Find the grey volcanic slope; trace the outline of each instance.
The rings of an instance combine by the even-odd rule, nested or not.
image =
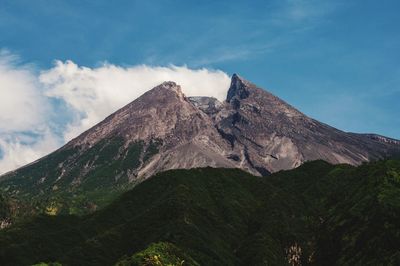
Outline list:
[[[262,167],[271,172],[293,168],[306,161],[321,159],[331,163],[345,163],[356,165],[362,162],[378,159],[396,154],[400,151],[400,141],[377,135],[347,133],[308,117],[279,98],[234,74],[224,107],[215,119],[216,126],[222,135],[231,142],[232,150],[242,159],[247,157],[248,164],[258,167]]]
[[[346,163],[356,165],[363,162],[391,156],[400,153],[400,141],[377,135],[346,133],[310,118],[275,96],[236,75],[233,75],[226,101],[222,103],[211,97],[185,97],[179,85],[172,82],[164,82],[108,117],[55,152],[33,163],[2,176],[0,180],[0,191],[8,197],[22,199],[30,201],[46,199],[45,209],[51,213],[60,209],[59,202],[67,198],[69,213],[77,212],[75,207],[82,205],[86,208],[91,208],[110,200],[104,195],[112,195],[156,173],[170,169],[185,168],[211,167],[239,168],[256,175],[267,175],[272,172],[296,167],[306,161],[322,159],[331,163]]]

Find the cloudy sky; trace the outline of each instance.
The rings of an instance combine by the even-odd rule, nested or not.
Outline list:
[[[236,72],[287,101],[308,115],[346,131],[359,132],[373,132],[400,139],[400,36],[398,26],[400,22],[400,2],[396,0],[371,1],[277,0],[247,1],[177,1],[170,0],[148,1],[121,1],[1,0],[0,5],[0,173],[6,172],[49,153],[116,110],[164,80],[173,80],[181,84],[187,95],[211,95],[223,100],[229,83],[229,76]]]

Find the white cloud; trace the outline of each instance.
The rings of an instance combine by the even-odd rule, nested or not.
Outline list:
[[[40,90],[39,84],[33,70],[28,66],[18,64],[18,58],[6,51],[0,51],[0,149],[1,153],[0,162],[0,174],[37,159],[41,156],[55,149],[58,145],[56,138],[50,131],[48,125],[48,117],[50,106]]]
[[[41,83],[45,85],[48,97],[55,97],[64,100],[75,114],[75,121],[69,125],[64,137],[67,141],[99,122],[107,116],[138,97],[150,89],[165,81],[174,81],[181,85],[184,93],[188,96],[212,96],[221,100],[225,99],[230,80],[228,75],[224,72],[204,69],[195,70],[184,67],[171,66],[169,67],[151,67],[143,65],[130,67],[126,68],[108,64],[95,68],[80,67],[71,61],[63,62],[57,61],[55,67],[49,70],[43,72],[40,76]]]
[[[105,64],[96,68],[81,67],[70,61],[63,62],[56,61],[55,66],[38,74],[31,68],[16,63],[16,58],[8,53],[2,52],[0,58],[0,174],[33,161],[47,154],[102,120],[107,116],[135,99],[150,89],[165,81],[174,81],[181,85],[184,93],[188,96],[212,96],[221,100],[225,99],[230,80],[227,74],[219,70],[197,69],[190,69],[185,66],[156,67],[143,65],[128,67],[122,67],[109,64]],[[69,119],[57,117],[57,106],[54,106],[54,99],[66,104]],[[56,133],[54,128],[65,129],[62,133]]]
[[[4,133],[17,130],[21,131],[26,130],[30,130],[38,125],[44,123],[44,115],[46,111],[47,104],[42,97],[38,88],[37,80],[30,69],[25,66],[17,66],[17,58],[4,51],[0,53],[0,133]]]
[[[27,143],[23,140],[25,136],[15,132],[11,139],[9,138],[0,138],[0,148],[3,152],[3,156],[0,162],[0,174],[15,169],[19,167],[27,164],[36,160],[54,150],[58,148],[60,144],[59,139],[51,132],[47,131],[31,141],[32,142]]]

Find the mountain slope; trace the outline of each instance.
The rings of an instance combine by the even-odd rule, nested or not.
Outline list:
[[[400,239],[398,224],[400,217],[400,160],[389,160],[366,164],[356,168],[346,165],[331,165],[322,161],[309,162],[296,169],[277,173],[268,178],[252,176],[239,170],[229,169],[199,169],[167,171],[143,182],[104,209],[87,216],[41,216],[0,232],[0,265],[27,265],[41,261],[57,261],[65,265],[109,265],[118,261],[125,262],[149,259],[156,251],[161,261],[185,259],[189,265],[285,265],[291,262],[295,265],[341,265],[397,265],[400,261],[398,246]]]
[[[271,172],[295,167],[306,161],[321,159],[333,163],[346,163],[356,165],[362,162],[383,158],[399,151],[400,147],[400,141],[378,136],[346,133],[310,118],[275,96],[234,74],[228,94],[226,106],[216,119],[218,129],[231,140],[233,149],[238,154],[245,153],[249,164],[263,168]]]
[[[118,195],[152,175],[170,169],[205,167],[240,168],[252,174],[265,176],[283,169],[291,169],[307,161],[321,159],[333,163],[347,163],[356,165],[366,161],[384,158],[400,152],[400,141],[376,135],[367,135],[346,133],[312,119],[273,95],[236,75],[233,75],[226,102],[222,103],[211,97],[185,97],[182,92],[180,86],[172,82],[164,82],[108,117],[55,152],[31,164],[0,177],[0,193],[13,202],[19,202],[20,208],[15,209],[16,217],[26,213],[44,212],[54,214],[67,213],[76,214],[85,213],[106,205]]]

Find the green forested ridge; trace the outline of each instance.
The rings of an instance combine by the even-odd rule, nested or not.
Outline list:
[[[131,143],[125,148],[123,139],[119,137],[108,138],[104,139],[81,153],[77,147],[65,147],[37,162],[8,174],[0,179],[0,192],[10,200],[18,204],[18,208],[13,213],[14,217],[19,218],[24,217],[26,213],[69,214],[85,214],[108,204],[123,192],[136,185],[128,180],[128,172],[132,172],[144,162],[157,153],[161,141],[157,139],[151,141],[147,144],[141,141]]]
[[[174,245],[170,243],[164,242],[159,242],[152,244],[144,250],[138,252],[131,256],[125,256],[120,259],[116,264],[116,266],[147,265],[171,265],[175,266],[186,265],[200,265],[190,257],[190,256]]]
[[[7,199],[1,194],[0,195],[0,221],[4,219],[8,219],[6,218],[9,217],[11,212],[10,209],[10,205]]]
[[[400,265],[400,160],[386,160],[353,167],[346,165],[331,165],[322,161],[309,162],[294,170],[282,171],[265,178],[255,177],[236,169],[215,169],[211,168],[169,171],[161,173],[138,185],[118,198],[111,204],[103,209],[84,216],[59,215],[55,216],[42,215],[27,221],[18,223],[0,232],[0,265],[30,265],[41,262],[59,262],[65,265],[153,265],[242,265],[287,265],[289,261],[306,265]]]

